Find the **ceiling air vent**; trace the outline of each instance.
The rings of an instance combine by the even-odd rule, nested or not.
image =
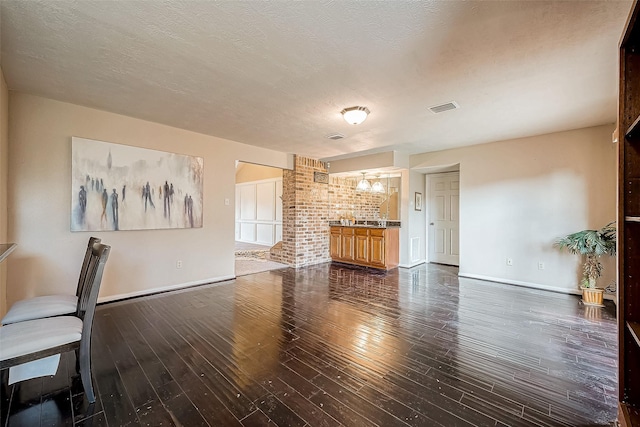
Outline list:
[[[345,138],[345,135],[338,133],[334,133],[326,136],[326,138],[333,140],[339,140]]]
[[[436,114],[455,109],[459,108],[459,105],[454,101],[435,106],[430,107],[429,109],[432,113]]]

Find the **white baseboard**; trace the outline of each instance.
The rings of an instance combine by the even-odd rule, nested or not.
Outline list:
[[[408,264],[399,264],[398,267],[403,268],[412,268],[419,265],[423,264],[427,261],[423,260],[421,260]]]
[[[529,282],[506,279],[473,274],[465,273],[458,273],[459,277],[462,277],[494,282],[507,284],[530,288],[544,290],[561,293],[577,295],[582,295],[581,291],[577,289],[555,287],[547,285],[540,284]]]
[[[464,277],[500,283],[502,283],[531,288],[575,295],[582,295],[581,291],[577,289],[563,288],[555,287],[529,282],[511,280],[507,279],[497,278],[480,275],[464,273],[459,273],[459,277]],[[609,294],[605,293],[602,297],[606,300],[610,300],[617,304],[617,298],[616,294]]]
[[[235,279],[236,275],[231,275],[227,276],[219,276],[219,277],[195,281],[155,288],[147,289],[130,293],[120,294],[103,297],[98,298],[98,303],[103,303],[116,301],[135,297],[148,295],[163,292],[175,290],[212,283]]]

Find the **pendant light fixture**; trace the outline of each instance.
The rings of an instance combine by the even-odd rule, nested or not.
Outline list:
[[[358,125],[365,121],[367,117],[370,112],[367,107],[357,106],[346,108],[341,111],[341,112],[346,122],[353,125]]]
[[[383,185],[380,181],[380,177],[378,174],[376,177],[377,181],[372,185],[371,190],[372,193],[385,193],[385,189]]]
[[[356,191],[369,192],[371,192],[372,188],[371,185],[368,180],[366,180],[365,176],[365,172],[362,172],[363,178],[358,183],[356,187]]]

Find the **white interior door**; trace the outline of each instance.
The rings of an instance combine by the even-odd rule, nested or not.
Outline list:
[[[459,266],[459,171],[439,174],[428,175],[429,187],[429,261],[432,262]]]

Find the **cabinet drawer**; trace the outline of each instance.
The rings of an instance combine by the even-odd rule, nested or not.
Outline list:
[[[385,229],[370,229],[370,235],[372,236],[376,236],[383,237],[384,235]]]
[[[356,228],[355,230],[355,234],[359,236],[367,236],[368,234],[369,229],[365,228]]]
[[[342,228],[342,235],[349,236],[350,236],[354,235],[354,229],[352,228]]]

